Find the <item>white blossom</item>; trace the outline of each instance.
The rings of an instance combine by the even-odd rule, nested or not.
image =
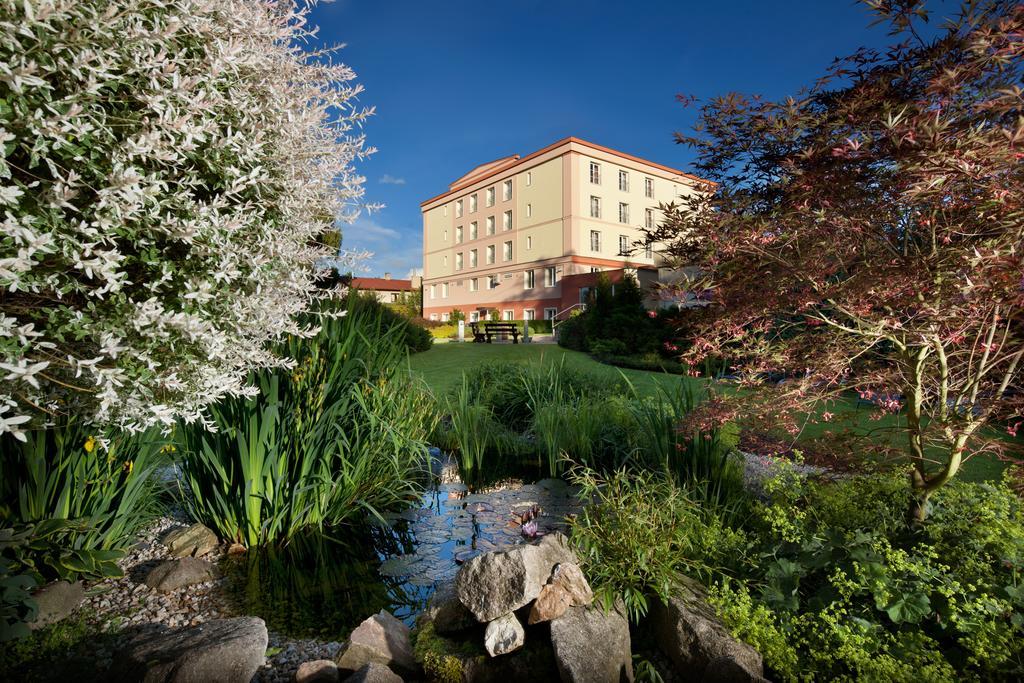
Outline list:
[[[306,24],[308,7],[288,0],[41,0],[0,0],[0,90],[7,101],[0,115],[0,292],[0,368],[5,374],[0,391],[0,432],[20,433],[32,418],[47,420],[71,413],[133,430],[179,419],[204,421],[203,408],[225,395],[251,395],[244,378],[251,369],[288,364],[272,352],[273,341],[312,332],[295,321],[317,296],[315,263],[338,256],[317,242],[339,220],[351,220],[362,206],[362,178],[352,166],[371,152],[358,128],[371,111],[357,104],[361,91],[350,68],[333,62],[333,50],[307,51],[314,29]]]

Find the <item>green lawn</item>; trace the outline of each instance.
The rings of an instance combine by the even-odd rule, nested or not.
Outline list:
[[[622,374],[633,384],[641,395],[653,395],[660,384],[672,389],[680,382],[693,381],[677,375],[617,368],[599,363],[583,353],[565,349],[553,344],[498,344],[447,343],[435,345],[431,350],[410,356],[411,369],[421,376],[436,395],[442,395],[448,392],[460,382],[462,373],[467,368],[488,362],[527,361],[546,363],[564,362],[568,365],[582,368],[592,373],[617,378]]]
[[[480,363],[511,361],[527,361],[550,363],[564,362],[596,374],[616,378],[622,374],[633,384],[641,395],[654,395],[660,385],[673,389],[678,383],[699,381],[671,374],[617,368],[599,363],[584,353],[568,350],[553,344],[498,344],[446,343],[436,345],[428,351],[412,355],[409,362],[413,372],[421,376],[434,393],[439,396],[446,394],[460,382],[463,371]],[[845,425],[857,436],[873,443],[885,443],[901,446],[902,434],[898,431],[900,416],[888,416],[878,421],[870,419],[872,412],[868,406],[858,406],[854,398],[830,405],[827,409],[837,415],[832,423],[809,422],[801,435],[810,439],[819,436],[825,431]],[[974,481],[998,478],[1006,467],[1002,461],[988,457],[979,457],[968,460],[961,471],[961,477]],[[734,389],[726,384],[722,388],[727,392]]]

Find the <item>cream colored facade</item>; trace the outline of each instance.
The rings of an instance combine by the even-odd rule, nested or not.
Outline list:
[[[456,307],[471,317],[496,308],[505,319],[547,318],[576,302],[579,290],[562,284],[564,278],[594,271],[628,268],[656,269],[658,253],[635,247],[644,225],[660,222],[658,204],[674,202],[682,195],[710,189],[711,184],[678,170],[575,138],[567,138],[525,157],[505,157],[475,168],[450,186],[449,191],[422,203],[424,258],[424,316],[444,320]]]

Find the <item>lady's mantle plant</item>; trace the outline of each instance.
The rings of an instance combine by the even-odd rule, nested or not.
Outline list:
[[[354,129],[370,112],[353,104],[360,90],[349,67],[330,63],[330,52],[305,51],[307,9],[291,1],[207,0],[0,0],[0,222],[0,433],[24,430],[34,421],[52,421],[70,413],[130,428],[199,417],[204,406],[227,394],[242,394],[246,370],[281,363],[267,348],[267,341],[306,332],[293,321],[313,298],[316,260],[333,254],[321,241],[338,217],[350,218],[363,191],[351,164],[371,151]]]

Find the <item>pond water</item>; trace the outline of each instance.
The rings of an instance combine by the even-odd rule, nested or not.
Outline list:
[[[238,612],[263,617],[270,629],[292,637],[340,640],[365,618],[385,608],[410,625],[426,604],[436,585],[453,580],[460,564],[481,552],[525,542],[520,523],[522,513],[538,506],[537,531],[541,534],[566,529],[565,517],[578,511],[573,489],[560,479],[544,479],[528,484],[517,478],[469,488],[459,477],[457,467],[451,462],[436,462],[434,481],[415,506],[372,522],[337,537],[321,535],[294,538],[286,547],[256,551],[224,560],[228,600]]]

